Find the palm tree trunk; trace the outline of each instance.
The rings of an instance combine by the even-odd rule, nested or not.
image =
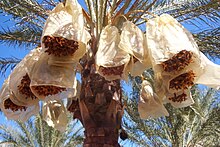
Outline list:
[[[119,130],[121,127],[121,121],[123,113],[123,108],[121,100],[122,95],[122,91],[120,85],[120,80],[111,81],[107,81],[102,77],[99,74],[95,73],[95,68],[94,61],[89,61],[83,66],[82,75],[82,85],[80,98],[79,103],[81,118],[80,118],[85,129],[85,134],[84,147],[119,147],[120,145],[118,144]]]

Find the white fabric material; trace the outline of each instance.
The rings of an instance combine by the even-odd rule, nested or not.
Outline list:
[[[13,98],[11,97],[15,97],[11,92],[9,88],[9,80],[11,79],[7,79],[3,84],[2,88],[0,92],[0,108],[1,110],[7,118],[7,119],[18,120],[22,122],[23,122],[27,121],[30,117],[39,113],[39,110],[40,108],[38,103],[34,105],[30,106],[29,107],[28,105],[26,110],[21,109],[23,110],[18,110],[13,112],[11,109],[6,109],[4,106],[4,102],[8,99]]]
[[[124,21],[122,28],[122,32],[120,36],[120,40],[119,47],[132,55],[140,61],[142,62],[147,54],[146,50],[144,46],[144,35],[143,33],[136,25],[129,21],[125,22]]]
[[[132,60],[130,60],[130,69],[126,69],[130,72],[131,75],[136,76],[140,76],[143,72],[145,70],[151,67],[151,64],[148,55],[148,51],[145,37],[143,33],[136,25],[129,21],[125,21],[127,22],[124,22],[122,28],[122,32],[120,36],[120,42],[118,46],[122,49],[129,53],[132,57]],[[133,57],[134,59],[135,57],[138,61],[134,63]]]
[[[204,66],[204,71],[199,77],[196,82],[198,84],[202,84],[213,88],[218,89],[220,88],[220,65],[215,64],[211,61],[202,53],[201,54],[201,59],[204,63],[203,62]]]
[[[67,64],[63,64],[63,66],[49,65],[48,63],[49,55],[45,54],[47,53],[42,53],[41,57],[40,57],[38,62],[36,63],[32,69],[31,73],[31,89],[34,94],[40,99],[42,100],[56,99],[61,99],[69,97],[73,97],[76,89],[75,88],[75,82],[74,84],[75,78],[75,74],[74,70],[75,68],[75,64],[73,63]],[[32,87],[35,86],[42,86],[44,85],[48,85],[55,86],[59,87],[66,88],[66,90],[61,92],[56,95],[48,96],[47,99],[45,99],[45,96],[39,95],[37,93]]]
[[[23,77],[24,76],[27,74],[28,74],[30,78],[30,72],[35,63],[37,62],[41,53],[41,51],[40,53],[41,48],[37,48],[30,51],[30,53],[24,57],[20,63],[18,63],[10,75],[10,79],[9,84],[10,89],[13,93],[16,96],[12,98],[11,97],[11,101],[16,104],[18,105],[22,105],[29,106],[37,104],[39,100],[37,98],[35,99],[30,98],[26,99],[26,95],[23,95],[23,94],[19,92],[18,87],[20,84]]]
[[[161,101],[158,96],[154,93],[152,86],[148,81],[144,80],[142,83],[142,87],[139,101],[138,106],[138,110],[141,118],[144,119],[152,118],[156,118],[164,116],[168,116],[169,115],[166,109],[162,103],[162,99]]]
[[[63,59],[67,62],[75,62],[79,60],[87,51],[86,46],[87,42],[89,41],[91,37],[87,30],[86,32],[84,23],[84,19],[81,6],[80,5],[77,1],[78,0],[67,0],[64,7],[63,3],[58,4],[51,12],[48,17],[45,24],[43,31],[42,38],[42,40],[44,36],[48,36],[61,37],[71,40],[77,41],[79,44],[79,50],[78,48],[72,57],[66,57],[70,59],[69,60]],[[60,62],[65,62],[59,57],[53,57],[55,58],[50,58],[51,62],[59,62],[56,60],[60,60]],[[42,41],[42,47],[45,51],[45,47],[43,42]]]
[[[127,73],[124,72],[122,76],[118,75],[103,75],[102,71],[98,68],[101,66],[106,67],[114,67],[124,65],[124,71],[130,59],[130,55],[129,54],[127,50],[127,52],[118,47],[118,46],[120,39],[120,35],[117,28],[115,26],[107,25],[102,31],[99,42],[98,51],[97,51],[95,59],[96,59],[97,70],[99,74],[103,76],[107,80],[123,79],[121,78],[123,77],[127,77]]]
[[[67,111],[62,101],[58,101],[55,100],[51,101],[44,102],[42,110],[43,115],[43,119],[46,121],[49,126],[53,127],[58,130],[62,132],[64,132],[66,128],[68,121],[67,115]]]
[[[146,35],[147,45],[149,50],[150,58],[152,62],[153,69],[156,74],[156,93],[162,98],[166,100],[175,93],[178,94],[182,94],[184,90],[188,97],[186,101],[175,103],[168,101],[175,107],[185,107],[190,105],[194,103],[193,99],[191,98],[190,89],[190,85],[187,90],[180,89],[178,90],[169,88],[170,81],[176,77],[187,72],[192,71],[195,75],[194,79],[194,83],[206,84],[212,87],[219,88],[219,84],[213,83],[219,81],[219,79],[217,75],[219,71],[218,66],[206,60],[207,58],[200,52],[198,47],[191,33],[184,28],[180,23],[171,16],[167,14],[164,14],[160,16],[152,19],[147,22]],[[167,72],[162,69],[161,63],[169,59],[182,50],[184,50],[192,52],[192,62],[182,70],[178,71]],[[211,75],[211,68],[214,71]],[[210,78],[212,79],[209,82],[208,79]]]
[[[76,81],[76,77],[75,75],[72,88],[66,88],[66,90],[54,95],[50,95],[45,97],[44,101],[54,100],[58,100],[66,98],[70,98],[76,100],[78,97],[79,99],[80,94],[81,86],[80,82],[77,80]]]
[[[186,107],[191,105],[194,104],[194,101],[191,94],[190,89],[188,89],[184,91],[185,94],[187,95],[186,100],[181,102],[174,102],[168,99],[169,97],[173,97],[174,96],[173,93],[167,93],[166,96],[166,100],[165,98],[164,102],[169,102],[173,107],[178,108]],[[177,96],[182,94],[184,92],[177,92],[179,93],[176,93]]]
[[[147,29],[146,31],[147,43],[152,59],[153,64],[159,64],[164,61],[171,58],[174,55],[183,50],[191,51],[192,52],[196,55],[200,55],[199,50],[197,45],[193,38],[192,34],[188,31],[176,20],[171,16],[167,14],[164,14],[159,17],[158,17],[151,19],[147,22]]]
[[[203,65],[200,57],[201,55],[198,47],[191,33],[184,28],[180,23],[171,16],[167,14],[164,14],[159,17],[154,18],[150,20],[147,22],[146,37],[148,47],[153,68],[154,68],[155,72],[161,72],[162,75],[168,75],[173,74],[171,75],[177,76],[186,72],[192,69],[196,74],[195,80],[196,79],[202,74],[204,69],[204,65]],[[184,70],[179,71],[175,71],[171,73],[166,73],[168,72],[163,71],[162,67],[160,64],[165,61],[169,59],[182,50],[186,50],[192,52],[193,54],[193,62],[188,65]]]

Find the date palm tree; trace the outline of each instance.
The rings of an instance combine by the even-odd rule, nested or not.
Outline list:
[[[132,22],[144,30],[143,25],[152,15],[147,14],[159,15],[163,13],[167,13],[173,15],[180,23],[188,23],[194,26],[200,27],[198,23],[206,24],[208,28],[197,32],[192,32],[197,40],[201,50],[206,53],[219,57],[219,50],[218,46],[219,36],[219,26],[216,27],[215,24],[219,23],[219,15],[218,10],[219,4],[218,0],[200,0],[202,1],[186,0],[177,1],[175,0],[140,0],[136,1],[130,0],[86,0],[84,1],[80,1],[83,6],[83,14],[85,18],[91,38],[90,45],[90,52],[80,60],[81,68],[81,76],[82,86],[80,95],[80,99],[77,104],[74,104],[76,109],[74,109],[75,115],[82,123],[85,129],[85,135],[84,146],[88,147],[95,146],[119,146],[118,141],[119,134],[121,127],[121,121],[124,110],[124,102],[122,96],[122,90],[120,80],[115,80],[110,82],[95,72],[94,68],[95,62],[94,55],[96,54],[99,41],[100,34],[103,29],[108,23],[110,18],[111,20],[115,20],[121,16]],[[51,9],[55,7],[57,2],[53,0],[44,0],[40,1],[34,0],[2,0],[0,3],[0,10],[3,15],[10,15],[10,20],[15,22],[15,26],[12,28],[5,28],[4,26],[0,32],[0,42],[5,43],[8,45],[15,45],[28,47],[31,46],[39,46],[42,32],[45,21]],[[11,59],[2,59],[0,62],[0,68],[2,72],[8,67],[17,63],[17,60]],[[120,19],[116,21],[119,26],[122,23]]]

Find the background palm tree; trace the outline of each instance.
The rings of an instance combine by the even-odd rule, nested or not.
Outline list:
[[[27,122],[23,123],[22,123],[18,121],[9,121],[9,123],[4,124],[0,124],[0,145],[5,143],[9,143],[17,147],[60,147],[64,146],[69,147],[74,147],[81,146],[83,141],[83,129],[81,125],[79,124],[77,120],[69,122],[68,126],[65,132],[60,132],[56,130],[52,127],[48,126],[46,122],[42,120],[42,116],[40,114],[35,117],[31,117]]]
[[[108,24],[107,13],[114,20],[117,16],[122,15],[140,27],[145,32],[144,24],[148,18],[153,17],[147,13],[149,12],[158,15],[164,13],[168,13],[175,17],[180,22],[190,28],[198,43],[201,51],[214,57],[220,57],[219,46],[219,11],[219,4],[218,0],[148,0],[140,0],[136,1],[130,0],[87,0],[83,1],[84,7],[84,15],[87,21],[92,38],[91,43],[91,49],[94,54],[97,50],[97,46],[101,30]],[[119,145],[117,143],[118,133],[121,127],[121,116],[123,113],[123,106],[126,100],[123,101],[121,95],[122,90],[120,86],[120,81],[114,81],[113,83],[109,83],[97,74],[91,72],[91,68],[94,63],[94,58],[81,60],[82,68],[82,91],[77,112],[81,111],[78,117],[82,122],[86,130],[86,138],[85,142],[89,145],[94,138],[91,134],[95,133],[96,139],[95,143],[104,140],[99,137],[104,135],[105,139],[115,143],[113,146]],[[9,45],[25,46],[27,48],[34,47],[40,45],[40,39],[44,23],[51,9],[56,6],[57,1],[51,0],[43,0],[39,1],[35,0],[2,0],[0,3],[0,10],[3,15],[10,15],[10,20],[15,22],[15,26],[12,28],[3,28],[0,32],[0,42]],[[13,58],[4,59],[0,59],[0,68],[3,73],[8,67],[13,67],[18,61]],[[101,95],[103,99],[107,98],[104,105],[98,105],[95,103],[96,95]],[[115,91],[120,98],[120,101],[111,100]],[[110,91],[106,89],[101,89],[105,84],[111,86],[114,91]],[[116,129],[116,131],[109,133],[99,134],[103,129],[109,131]],[[90,88],[91,92],[90,94],[85,91],[85,88]],[[93,128],[100,131],[89,131],[88,128]],[[100,126],[96,124],[104,124],[104,126]],[[190,26],[193,26],[194,32]],[[86,82],[88,81],[93,81],[90,83]],[[107,114],[105,118],[103,114]],[[160,118],[164,120],[166,123],[166,119]],[[102,123],[104,119],[106,123]],[[140,124],[143,121],[139,120]],[[112,9],[109,11],[106,9]],[[112,119],[111,116],[115,116]],[[101,144],[106,144],[102,142]]]
[[[185,108],[175,109],[169,104],[165,105],[169,113],[169,116],[156,119],[141,120],[137,112],[137,102],[133,102],[137,100],[137,96],[134,92],[134,97],[127,101],[127,107],[125,115],[124,123],[124,127],[128,133],[130,141],[126,142],[122,142],[125,144],[132,141],[132,144],[138,144],[138,146],[165,146],[163,147],[172,146],[184,147],[205,146],[216,146],[216,147],[220,145],[219,136],[220,138],[220,116],[218,115],[220,110],[219,103],[220,100],[219,95],[215,90],[211,89],[204,89],[202,90],[196,86],[192,88],[192,95],[195,102],[193,105]],[[139,90],[135,87],[137,92]]]

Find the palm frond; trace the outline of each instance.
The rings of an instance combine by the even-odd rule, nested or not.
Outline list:
[[[35,125],[39,126],[38,127],[37,129],[36,127],[36,133],[34,134],[36,139],[40,146],[43,146],[45,142],[45,138],[43,137],[48,137],[44,134],[46,134],[46,132],[44,128],[44,126],[53,129],[47,125],[46,122],[44,122],[41,115],[40,115],[36,116],[36,117],[34,121],[35,121]],[[52,141],[53,140],[49,141],[52,142]]]
[[[60,132],[49,126],[48,126],[46,122],[41,119],[43,118],[39,115],[35,116],[37,117],[32,117],[27,121],[23,123],[22,123],[18,121],[12,121],[14,122],[12,126],[7,124],[0,124],[0,144],[4,142],[10,142],[14,144],[15,144],[15,146],[33,147],[37,146],[41,147],[48,146],[74,146],[81,145],[83,141],[83,130],[82,126],[78,124],[78,121],[72,121],[72,116],[70,119],[71,122],[68,125],[68,129],[64,132]]]
[[[193,0],[159,0],[152,8],[152,12],[153,12],[159,15],[163,13],[167,13],[172,15],[178,19],[180,21],[192,20],[195,18],[202,20],[206,24],[208,19],[209,20],[213,22],[218,22],[220,16],[218,12],[218,0],[211,0],[213,1],[207,0],[199,0],[201,1]]]
[[[28,27],[19,27],[21,28],[13,29],[14,30],[8,29],[4,29],[1,31],[0,32],[0,43],[5,43],[9,45],[9,46],[13,46],[15,45],[20,46],[24,46],[26,47],[39,45],[40,43],[41,30],[38,29],[40,28]]]
[[[29,129],[32,129],[27,127],[29,126],[24,123],[18,121],[17,123],[19,124],[19,129],[23,132],[25,136],[23,136],[27,139],[26,140],[29,144],[29,145],[34,147],[35,146],[34,141],[33,135],[31,135],[31,130]]]
[[[219,23],[220,19],[219,21],[220,16],[218,12],[218,1],[216,0],[211,0],[213,1],[208,0],[194,1],[196,0],[192,1],[188,0],[187,2],[180,4],[179,4],[178,8],[179,7],[174,15],[175,17],[179,19],[179,21],[183,21],[197,19],[208,25]]]
[[[23,19],[25,17],[29,17],[29,21],[31,20],[30,18],[35,19],[39,17],[46,19],[47,13],[48,15],[47,9],[46,9],[40,4],[37,1],[33,0],[15,0],[17,1],[9,0],[2,0],[0,4],[0,12],[12,15],[13,18],[19,19]]]
[[[22,146],[23,144],[22,145],[22,140],[19,138],[21,138],[21,134],[19,133],[17,129],[15,129],[10,126],[4,125],[6,124],[1,124],[0,127],[0,137],[1,141],[0,143],[5,142],[13,142],[11,143],[16,144]]]
[[[218,27],[214,29],[210,29],[202,31],[196,34],[194,34],[194,36],[196,40],[201,51],[208,54],[213,57],[217,57],[220,58],[220,27]]]
[[[20,60],[14,57],[8,58],[4,58],[0,57],[0,74],[2,74],[2,75],[6,73],[4,72],[8,71],[6,70],[10,68],[12,70],[16,65],[16,64],[20,62]]]
[[[75,119],[76,120],[71,121],[67,127],[66,132],[65,130],[66,138],[67,136],[65,143],[64,141],[64,146],[71,146],[72,144],[79,145],[83,143],[84,135],[83,130],[84,132],[84,129],[81,124],[80,121],[79,121]]]
[[[5,15],[14,26],[10,26],[10,28],[11,29],[3,27],[0,32],[0,42],[5,43],[9,45],[16,45],[20,46],[23,45],[26,47],[32,45],[39,45],[39,42],[45,21],[49,12],[56,4],[57,3],[52,0],[44,0],[39,3],[38,1],[32,0],[20,0],[16,1],[10,0],[2,0],[0,3],[0,14]]]
[[[210,27],[218,26],[218,25],[220,21],[220,15],[218,11],[219,7],[218,4],[218,0],[211,0],[213,1],[207,0],[203,0],[199,1],[195,0],[157,0],[148,10],[151,14],[160,15],[164,13],[167,13],[173,16],[178,19],[179,22],[189,23],[190,24],[201,29],[198,24],[204,28],[204,24]],[[138,25],[145,23],[148,20],[140,18],[136,21]],[[146,15],[142,15],[142,17],[148,18],[146,19],[153,17],[147,13],[144,14]],[[142,7],[141,10],[145,10]],[[137,15],[139,15],[138,12]]]

